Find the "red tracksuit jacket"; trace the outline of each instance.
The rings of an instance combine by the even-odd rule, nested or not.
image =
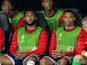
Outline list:
[[[82,51],[86,49],[87,49],[87,34],[83,28],[82,28],[80,33],[78,37],[77,44],[76,48],[77,54],[81,54]]]
[[[40,55],[44,54],[45,50],[46,50],[46,46],[48,41],[48,35],[46,31],[47,30],[42,30],[39,37],[38,44],[38,49],[34,51],[25,52],[26,54],[27,55],[32,54],[36,54]],[[18,48],[17,35],[17,30],[16,30],[13,35],[12,42],[10,48],[10,54],[14,55],[16,52]],[[26,30],[26,33],[30,34],[34,32],[34,30]]]
[[[0,51],[2,51],[4,43],[4,33],[3,29],[0,28]]]

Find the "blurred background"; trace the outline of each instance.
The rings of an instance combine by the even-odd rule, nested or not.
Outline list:
[[[54,0],[55,6],[58,8],[74,8],[79,9],[79,12],[84,16],[86,16],[87,14],[87,0]],[[32,8],[36,10],[40,10],[43,9],[41,5],[41,0],[13,0],[14,2],[15,8],[21,11],[23,11],[29,8]],[[0,0],[0,4],[1,6],[1,2],[4,0]],[[0,7],[0,9],[1,9],[1,8]]]

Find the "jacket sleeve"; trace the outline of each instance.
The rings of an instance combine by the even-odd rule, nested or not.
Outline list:
[[[81,54],[81,53],[85,48],[85,41],[84,37],[85,39],[83,32],[82,34],[82,29],[81,32],[78,38],[76,48],[77,54]]]
[[[26,55],[33,54],[43,55],[46,49],[47,44],[48,40],[48,35],[46,31],[47,30],[43,30],[40,34],[40,36],[38,42],[38,46],[37,50],[26,52],[25,51]]]
[[[51,40],[50,44],[49,53],[52,57],[52,51],[56,49],[56,30],[54,30],[52,34]],[[65,52],[64,55],[67,56],[74,56],[76,54],[76,50],[72,51],[74,52]]]
[[[76,55],[76,50],[75,50],[71,52],[66,52],[65,51],[64,56],[72,56]]]
[[[22,27],[25,23],[24,22],[24,17],[20,19],[18,23],[18,27],[16,28],[18,28]]]
[[[63,13],[62,16],[60,18],[58,25],[61,26],[63,25],[63,21],[64,15]]]
[[[11,23],[12,30],[15,31],[18,29],[13,25],[15,24]]]
[[[0,29],[0,53],[2,51],[4,43],[4,30],[2,29]]]
[[[84,43],[83,30],[81,28],[81,31],[78,37],[76,44],[76,49],[74,51],[70,52],[66,52],[64,53],[66,57],[67,56],[73,56],[77,54],[82,54],[80,53],[84,50],[85,46]]]
[[[52,33],[51,42],[50,41],[49,53],[51,57],[52,55],[52,51],[56,49],[56,31],[55,29]]]
[[[13,35],[11,44],[9,52],[10,52],[10,54],[14,55],[16,52],[18,47],[17,40],[17,30],[16,30]]]

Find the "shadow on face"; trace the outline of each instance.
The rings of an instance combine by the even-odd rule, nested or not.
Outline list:
[[[14,10],[13,9],[13,6],[9,0],[4,0],[2,3],[1,7],[3,12],[8,15],[9,15],[10,11]]]
[[[42,6],[45,8],[43,9],[50,10],[53,8],[53,4],[52,0],[43,0],[42,2]]]
[[[63,20],[66,26],[67,25],[71,25],[75,23],[73,22],[77,19],[76,18],[72,12],[65,12],[64,15],[64,19]]]
[[[27,11],[25,14],[25,21],[29,24],[30,24],[34,23],[37,19],[36,14],[32,11]]]

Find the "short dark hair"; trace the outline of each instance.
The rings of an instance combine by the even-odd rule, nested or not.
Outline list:
[[[53,2],[55,1],[53,0],[49,0]],[[44,0],[41,1],[43,2]]]
[[[64,10],[64,14],[68,12],[72,13],[74,16],[75,18],[76,16],[76,15],[74,11],[70,10],[66,10],[65,12]]]
[[[6,1],[9,2],[13,7],[15,3],[13,2],[16,0],[3,0],[2,2],[2,6]]]
[[[37,16],[36,11],[34,9],[30,8],[31,9],[26,9],[24,13],[24,17],[28,11],[32,11],[35,15],[36,16]]]

